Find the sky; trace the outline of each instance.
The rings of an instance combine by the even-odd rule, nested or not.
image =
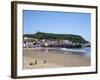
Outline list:
[[[67,12],[61,12],[45,11],[41,11],[27,10],[23,10],[23,30],[24,34],[33,34],[39,31],[42,32],[52,33],[63,34],[73,34],[82,36],[84,39],[91,42],[90,39],[91,41],[91,14],[89,13],[83,13]]]

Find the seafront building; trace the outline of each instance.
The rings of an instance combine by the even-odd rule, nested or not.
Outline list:
[[[90,43],[84,44],[79,43],[75,43],[71,41],[67,40],[52,40],[42,39],[40,40],[26,37],[24,37],[23,40],[23,47],[26,48],[40,47],[64,47],[69,48],[78,47],[76,48],[81,47],[86,47],[90,46]]]

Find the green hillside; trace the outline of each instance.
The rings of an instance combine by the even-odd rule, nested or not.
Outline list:
[[[42,32],[38,32],[34,34],[24,34],[24,37],[29,37],[38,39],[42,39],[55,40],[69,40],[73,42],[84,43],[88,42],[85,40],[85,39],[78,35],[70,34],[61,34],[47,33]]]

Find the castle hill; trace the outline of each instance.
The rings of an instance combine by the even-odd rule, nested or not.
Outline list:
[[[34,34],[24,34],[23,37],[23,47],[26,48],[42,47],[53,47],[68,48],[79,48],[86,47],[90,47],[90,42],[85,40],[82,36],[71,34],[59,34],[51,33],[39,32],[39,31]]]

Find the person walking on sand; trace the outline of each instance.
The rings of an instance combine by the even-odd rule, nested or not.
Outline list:
[[[44,65],[46,62],[46,60],[44,60]]]
[[[37,60],[35,60],[35,65],[37,65]]]

